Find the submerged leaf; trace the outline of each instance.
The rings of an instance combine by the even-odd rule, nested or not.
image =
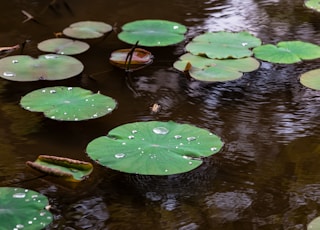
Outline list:
[[[107,167],[124,172],[148,175],[168,175],[186,172],[196,168],[202,164],[202,158],[215,154],[222,148],[223,144],[219,137],[211,133],[207,130],[186,124],[180,124],[172,122],[147,121],[149,122],[139,122],[126,124],[115,128],[109,132],[107,136],[98,137],[88,144],[86,151],[89,156],[100,164]]]
[[[26,230],[43,229],[52,222],[53,218],[51,213],[46,209],[49,209],[49,203],[47,197],[35,191],[27,189],[22,188],[6,187],[0,187],[0,222],[1,224],[0,229],[24,229]]]
[[[320,90],[320,69],[315,69],[302,74],[300,78],[300,83],[305,86],[312,89],[319,90]]]
[[[173,22],[165,20],[137,20],[139,21],[134,21],[126,24],[122,26],[122,32],[117,35],[119,39],[130,44],[135,44],[139,41],[139,45],[152,47],[157,46],[166,46],[178,43],[184,40],[184,35],[187,30],[185,26],[176,22]]]
[[[76,76],[82,72],[84,67],[82,63],[78,60],[73,57],[63,55],[53,54],[45,54],[47,55],[42,55],[37,58],[32,57],[27,55],[19,55],[11,56],[1,59],[0,60],[0,77],[8,80],[17,81],[27,81],[50,80],[58,80],[70,78]]]
[[[110,97],[103,95],[99,93],[95,94],[88,90],[77,87],[70,87],[59,86],[55,87],[51,87],[35,90],[22,97],[20,102],[21,106],[27,110],[37,112],[43,112],[46,117],[56,120],[71,121],[78,121],[99,118],[113,111],[116,106],[116,101]]]
[[[69,37],[80,39],[89,39],[98,38],[103,36],[108,32],[112,31],[112,26],[103,22],[95,21],[82,21],[71,24],[68,28],[63,29],[63,34]]]
[[[80,54],[88,50],[90,46],[86,43],[84,42],[75,40],[63,38],[52,38],[54,39],[50,39],[40,42],[38,45],[38,49],[45,52],[51,52],[59,54],[68,55]]]
[[[37,170],[47,174],[55,176],[62,177],[66,180],[74,182],[78,182],[84,179],[92,172],[93,168],[92,164],[88,162],[81,161],[68,158],[52,156],[44,155],[40,155],[35,162],[28,161],[26,164],[31,167]]]

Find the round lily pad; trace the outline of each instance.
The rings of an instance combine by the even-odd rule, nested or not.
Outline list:
[[[291,64],[303,61],[304,60],[309,60],[313,59],[320,58],[320,46],[311,43],[299,41],[287,41],[283,42],[278,42],[277,46],[270,44],[263,45],[255,48],[253,50],[255,57],[259,59],[273,63],[284,64]]]
[[[195,55],[205,55],[210,58],[220,59],[249,57],[252,56],[252,51],[249,49],[261,45],[261,40],[247,32],[239,32],[235,33],[231,32],[223,32],[216,32],[214,33],[210,32],[200,35],[196,37],[186,46],[186,50],[191,53]]]
[[[6,187],[0,187],[0,222],[1,224],[0,229],[22,229],[27,230],[44,229],[47,225],[51,223],[53,219],[52,214],[46,209],[49,209],[49,203],[47,198],[43,195],[31,190],[22,188]]]
[[[308,230],[316,230],[320,229],[320,217],[318,217],[314,219],[308,224],[307,229]]]
[[[63,55],[53,54],[45,54],[47,55],[42,55],[37,58],[32,57],[27,55],[18,55],[6,57],[0,60],[0,77],[4,78],[8,80],[17,81],[27,81],[50,80],[58,80],[65,79],[76,76],[82,72],[84,67],[80,61],[73,57]]]
[[[194,169],[201,165],[204,157],[210,156],[216,153],[222,148],[223,144],[219,137],[211,133],[207,130],[186,124],[180,124],[172,122],[147,121],[149,122],[139,122],[126,124],[115,128],[109,132],[107,136],[98,137],[89,143],[86,150],[89,156],[100,164],[109,168],[123,172],[150,175],[168,175],[186,172]]]
[[[51,87],[39,89],[31,92],[21,98],[20,104],[24,109],[35,112],[43,112],[46,117],[56,120],[71,121],[78,121],[99,118],[109,113],[115,109],[116,105],[116,101],[110,97],[97,93],[95,94],[88,90],[77,87],[70,87],[59,86],[55,87]]]
[[[179,23],[165,20],[140,20],[128,23],[122,26],[122,32],[118,34],[118,38],[123,41],[130,44],[135,44],[139,41],[139,45],[144,46],[154,47],[159,46],[166,46],[178,43],[184,40],[184,35],[187,30],[185,26]]]
[[[300,83],[305,86],[312,89],[319,90],[320,90],[320,69],[315,69],[302,74],[300,78]]]
[[[306,0],[305,2],[305,6],[309,8],[317,11],[320,12],[320,1],[318,0]]]
[[[88,50],[90,46],[87,43],[80,41],[64,38],[52,38],[54,39],[50,39],[40,42],[38,45],[38,49],[45,52],[50,52],[65,55],[70,55],[79,54],[84,52]]]
[[[68,28],[63,29],[63,34],[69,37],[80,39],[91,39],[98,38],[104,36],[105,33],[112,31],[112,26],[103,22],[95,21],[82,21],[71,24]]]
[[[250,72],[255,70],[259,68],[260,64],[257,60],[251,57],[244,58],[238,59],[225,59],[221,60],[215,59],[210,59],[205,57],[193,55],[189,53],[185,53],[187,54],[182,55],[179,60],[174,63],[175,68],[181,71],[189,71],[190,76],[197,80],[204,81],[212,82],[221,81],[228,81],[237,79],[241,77],[244,72]]]

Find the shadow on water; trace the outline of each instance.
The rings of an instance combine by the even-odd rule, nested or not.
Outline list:
[[[177,229],[182,230],[205,229],[237,230],[266,229],[305,229],[307,223],[320,214],[319,173],[318,161],[320,132],[319,119],[320,105],[320,93],[300,85],[299,76],[306,71],[320,67],[318,60],[291,65],[275,65],[263,62],[258,70],[246,74],[239,80],[222,83],[205,83],[190,79],[183,74],[173,69],[172,64],[184,52],[184,45],[196,35],[209,31],[249,31],[267,43],[274,43],[284,40],[302,40],[316,43],[320,42],[319,14],[302,6],[302,1],[273,0],[255,1],[206,0],[172,1],[113,1],[93,0],[89,2],[82,0],[66,0],[72,11],[60,5],[55,11],[46,8],[51,1],[25,0],[1,1],[2,17],[0,24],[0,46],[12,46],[29,38],[25,53],[35,56],[41,53],[36,48],[37,43],[48,38],[74,22],[82,20],[96,20],[115,25],[118,33],[124,23],[140,19],[165,19],[182,23],[188,27],[187,40],[174,46],[150,49],[155,56],[155,62],[147,68],[131,73],[129,86],[124,71],[113,68],[107,61],[111,51],[129,46],[117,39],[116,34],[109,35],[105,40],[91,41],[91,47],[88,52],[77,56],[85,65],[84,73],[74,78],[57,82],[18,83],[0,80],[0,148],[0,186],[16,186],[34,189],[49,197],[55,220],[47,229],[129,229]],[[173,121],[191,124],[207,129],[221,137],[225,143],[224,148],[217,154],[205,160],[204,164],[191,172],[164,177],[129,175],[95,165],[94,173],[85,181],[78,184],[70,184],[48,176],[44,177],[25,167],[25,162],[43,154],[62,156],[89,161],[85,151],[86,145],[96,137],[107,134],[111,129],[125,123],[148,120]],[[43,87],[57,85],[80,86],[115,98],[120,106],[111,114],[95,120],[79,122],[59,122],[47,119],[42,115],[23,110],[19,105],[20,98],[28,92]],[[41,25],[30,21],[22,23],[25,19],[21,9],[35,16]],[[154,104],[162,105],[159,113],[152,113],[150,107]]]

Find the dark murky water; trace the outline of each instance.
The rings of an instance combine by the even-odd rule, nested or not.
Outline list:
[[[0,186],[17,186],[36,190],[48,196],[52,205],[55,220],[47,229],[107,229],[114,230],[175,229],[184,230],[207,229],[223,230],[280,229],[306,229],[307,223],[320,214],[320,121],[320,93],[301,86],[298,80],[301,73],[320,67],[319,60],[292,65],[275,65],[263,62],[257,71],[246,74],[240,80],[224,83],[204,83],[190,80],[172,68],[172,64],[182,54],[185,43],[198,34],[208,31],[249,31],[267,43],[274,43],[285,40],[301,40],[320,44],[320,33],[319,14],[304,8],[302,0],[222,0],[218,1],[144,0],[118,1],[92,0],[68,0],[72,13],[61,7],[60,12],[42,11],[51,1],[29,0],[1,1],[0,46],[10,46],[27,39],[31,40],[26,49],[26,54],[39,55],[36,47],[37,43],[53,36],[53,32],[58,32],[72,23],[81,20],[97,20],[121,27],[124,23],[139,19],[165,19],[182,23],[188,27],[187,41],[171,47],[149,49],[155,56],[155,62],[147,68],[134,73],[132,86],[136,94],[126,84],[123,71],[113,68],[107,61],[112,50],[129,47],[112,34],[105,41],[93,43],[89,52],[76,56],[85,64],[85,74],[103,73],[94,75],[94,81],[84,76],[56,82],[19,83],[0,80],[0,148]],[[45,154],[69,157],[82,160],[89,160],[85,153],[86,146],[92,139],[105,134],[111,129],[124,123],[147,120],[174,121],[193,124],[208,129],[222,138],[225,143],[223,150],[209,159],[200,167],[188,173],[164,177],[128,175],[96,166],[93,174],[88,180],[77,185],[71,185],[54,179],[42,178],[31,180],[38,175],[24,165],[27,160],[35,160],[38,155]],[[40,114],[31,113],[19,107],[20,97],[35,89],[57,85],[79,86],[103,93],[116,99],[120,105],[112,114],[95,120],[80,122],[59,122],[46,119]],[[34,23],[20,23],[26,18],[21,14],[22,9],[37,16],[42,25]],[[159,114],[151,114],[149,107],[155,103],[163,105]]]

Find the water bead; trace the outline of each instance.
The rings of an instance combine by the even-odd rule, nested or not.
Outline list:
[[[193,141],[196,140],[196,137],[187,137],[188,142],[189,141]]]
[[[175,139],[179,139],[183,137],[180,135],[175,135],[174,137]]]
[[[153,128],[153,132],[156,134],[163,135],[167,134],[169,131],[167,128],[163,127],[155,127],[157,128]]]
[[[15,193],[14,195],[13,193],[13,198],[25,198],[26,194],[24,193]]]
[[[6,77],[14,77],[17,75],[14,73],[9,71],[5,71],[4,73],[3,71],[3,76]]]
[[[120,159],[125,157],[125,154],[123,153],[117,153],[116,155],[115,153],[115,158]]]

